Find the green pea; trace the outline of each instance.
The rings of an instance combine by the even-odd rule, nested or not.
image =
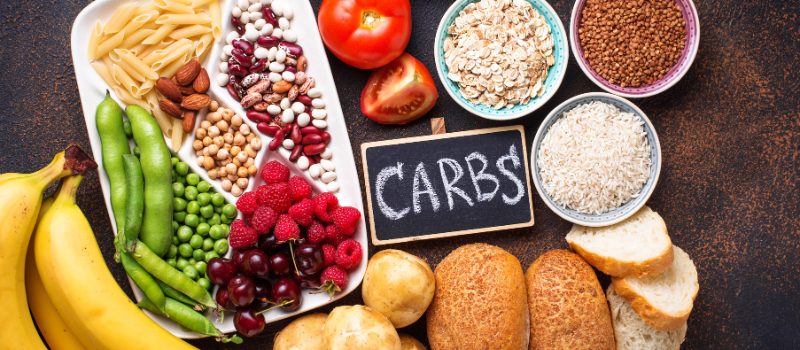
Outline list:
[[[218,239],[214,244],[214,250],[218,255],[223,256],[227,253],[228,249],[228,243],[226,239]]]
[[[199,175],[193,173],[186,175],[186,177],[187,183],[192,186],[196,186],[200,181]]]
[[[207,251],[205,255],[205,262],[208,263],[211,259],[215,258],[219,258],[219,255],[214,251]]]
[[[188,243],[182,243],[178,248],[180,255],[184,258],[188,258],[192,257],[192,252],[193,254],[194,248]]]
[[[198,271],[200,274],[201,275],[206,275],[207,264],[203,261],[198,261],[194,266]]]
[[[125,120],[123,123],[123,130],[125,135],[129,138],[133,136],[131,123],[129,120]]]
[[[206,238],[203,240],[203,244],[202,249],[205,251],[210,251],[214,248],[213,247],[215,240],[211,238]]]
[[[216,193],[214,194],[213,194],[211,199],[212,203],[215,207],[219,207],[223,205],[224,203],[224,198],[221,194],[217,193]]]
[[[173,210],[176,211],[183,211],[188,208],[187,207],[187,202],[183,199],[176,196],[173,200]]]
[[[205,251],[204,251],[201,249],[196,249],[193,251],[192,258],[196,260],[196,261],[203,262],[205,258]]]
[[[172,187],[173,193],[175,197],[183,197],[184,195],[185,188],[183,184],[179,182],[173,182]]]
[[[192,214],[198,214],[200,210],[200,206],[198,202],[194,200],[187,203],[186,209],[187,213]]]
[[[173,258],[177,256],[178,250],[177,246],[173,244],[174,245],[171,245],[167,253],[167,258]]]
[[[197,201],[200,206],[205,206],[210,204],[211,200],[211,195],[207,193],[201,191],[198,195],[197,197]],[[199,192],[199,187],[198,190]]]
[[[217,224],[212,226],[211,227],[209,231],[209,236],[211,239],[218,240],[222,238],[223,238],[224,234],[223,229],[221,225]]]
[[[204,180],[202,181],[200,181],[196,186],[201,193],[206,193],[210,191],[211,189],[211,184]]]
[[[171,157],[171,163],[174,168],[175,166],[179,161],[180,163],[180,159],[176,157]]]
[[[193,214],[187,214],[185,220],[185,224],[191,227],[197,227],[199,224],[199,220],[197,215]]]
[[[200,213],[202,217],[207,218],[212,218],[214,214],[214,207],[210,204],[207,205],[200,208]]]
[[[199,222],[200,224],[207,223],[207,219],[201,216],[200,218],[199,216]]]
[[[184,196],[185,199],[189,201],[193,201],[197,199],[198,191],[196,187],[189,185],[191,186],[186,186]]]
[[[210,225],[207,223],[200,223],[195,230],[197,234],[198,234],[203,237],[204,237],[208,236],[210,228]]]
[[[209,280],[205,278],[199,278],[197,281],[197,283],[201,286],[206,289],[210,289],[212,286]],[[197,263],[200,264],[200,262]]]
[[[223,237],[227,238],[229,234],[230,230],[230,226],[226,224],[221,224],[221,225],[223,229]]]
[[[174,212],[173,214],[173,220],[179,223],[183,223],[185,221],[186,213],[185,211],[181,211],[179,212]]]
[[[188,260],[181,257],[182,258],[178,258],[175,266],[178,270],[182,270],[186,267],[190,265],[189,264]]]
[[[140,148],[137,146],[135,146],[133,150],[134,155],[138,157],[140,157],[141,153]]]
[[[183,269],[184,274],[193,280],[197,280],[199,278],[199,274],[197,269],[194,266],[190,265]]]
[[[215,213],[212,217],[207,220],[207,223],[211,226],[217,225],[221,224],[221,219],[219,214]]]
[[[185,186],[186,184],[186,182],[185,177],[181,176],[177,176],[173,182],[176,182],[181,184]]]
[[[215,215],[216,214],[222,214],[222,207],[218,206],[214,208]]]
[[[188,261],[190,265],[194,265],[196,262],[196,260],[192,257],[193,258],[189,258]]]
[[[229,218],[235,218],[237,214],[237,210],[234,204],[226,204],[223,208],[223,214]]]
[[[200,249],[203,245],[203,239],[200,235],[194,234],[196,235],[191,236],[191,240],[190,238],[189,243],[193,249]]]
[[[174,168],[171,172],[171,182],[175,182],[177,178],[177,174],[174,170]]]
[[[179,227],[180,226],[178,222],[173,220],[172,225],[173,229],[173,233],[176,233]]]
[[[176,267],[177,263],[175,258],[170,258],[166,260],[167,264],[172,267]]]
[[[178,238],[181,243],[189,242],[189,241],[193,235],[193,231],[190,227],[186,226],[182,226],[178,229],[177,236]]]
[[[178,174],[182,176],[186,176],[187,175],[189,171],[189,167],[187,163],[183,162],[177,162],[179,163],[175,164],[175,169]]]
[[[174,234],[172,238],[172,244],[176,246],[180,244],[181,243],[178,238],[177,235],[178,234]]]
[[[221,218],[222,223],[227,224],[231,224],[233,222],[234,218],[230,218],[224,215],[222,215]]]

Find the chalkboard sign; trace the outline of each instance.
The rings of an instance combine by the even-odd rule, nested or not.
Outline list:
[[[373,244],[377,245],[530,226],[534,225],[525,137],[522,126],[504,127],[369,143],[362,144],[362,151]]]

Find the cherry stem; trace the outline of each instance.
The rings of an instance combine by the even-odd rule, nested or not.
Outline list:
[[[281,307],[289,304],[295,301],[292,299],[289,300],[285,300],[278,304],[270,302],[268,302],[272,304],[275,305],[271,307],[261,311],[260,311],[254,314],[256,315],[259,315],[273,309]]]
[[[292,245],[293,240],[289,240],[290,253],[291,255],[294,268],[297,275],[300,275],[296,264],[293,246]]]

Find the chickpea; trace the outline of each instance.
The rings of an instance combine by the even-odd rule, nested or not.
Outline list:
[[[256,137],[255,134],[251,133],[246,136],[246,140],[248,143],[252,141],[251,140],[255,138]]]
[[[240,127],[239,131],[242,135],[246,136],[250,134],[250,129],[249,125],[245,124],[242,124]]]
[[[259,138],[254,138],[248,142],[252,150],[257,151],[261,150],[262,146],[262,144]]]
[[[222,120],[222,116],[220,112],[213,112],[215,113],[210,113],[207,118],[207,120],[211,123],[215,123],[221,120]]]
[[[204,156],[203,151],[201,150],[197,150],[196,149],[195,154],[197,157]]]
[[[242,163],[239,161],[238,156],[237,158],[233,158],[231,163],[236,165],[237,167],[242,166]]]
[[[220,135],[220,129],[216,126],[212,126],[208,128],[208,136],[214,138]]]
[[[228,174],[227,177],[227,179],[233,182],[236,182],[234,181],[238,180],[238,176],[235,174]]]
[[[205,121],[205,120],[201,122],[200,127],[202,129],[208,130],[211,126],[212,125],[211,122]]]
[[[238,146],[233,146],[230,151],[230,154],[234,157],[235,157],[241,152],[241,148]]]
[[[215,136],[213,140],[213,144],[217,145],[219,147],[223,147],[224,145],[224,138],[223,140],[222,136]]]
[[[203,138],[203,145],[206,146],[210,146],[208,145],[212,144],[212,138],[209,136],[207,136]]]
[[[233,111],[230,109],[225,109],[223,112],[223,118],[226,122],[231,120],[232,116],[234,115]]]
[[[198,128],[196,131],[196,138],[200,140],[202,140],[206,135],[207,137],[207,130],[203,128]]]
[[[217,159],[221,160],[227,158],[229,154],[228,155],[228,150],[224,149],[220,149],[216,154]]]
[[[199,156],[201,157],[197,157],[196,159],[198,166],[203,166],[203,164],[204,156]]]
[[[202,150],[204,146],[202,141],[200,140],[203,138],[199,139],[198,139],[193,142],[193,149],[198,150]]]
[[[233,196],[238,197],[242,195],[243,194],[243,190],[239,187],[237,186],[233,186],[230,191]]]
[[[234,133],[234,137],[242,135],[243,136],[245,136],[238,131]]]
[[[211,144],[213,145],[209,145],[206,149],[208,150],[208,155],[209,155],[213,156],[217,154],[219,150],[219,147],[215,144]]]
[[[248,168],[248,172],[250,175],[251,176],[255,176],[258,172],[258,168],[254,165],[250,165]]]
[[[251,145],[247,145],[244,150],[248,155],[249,157],[254,158],[255,158],[257,154],[250,146]]]
[[[233,144],[237,146],[242,146],[246,144],[246,139],[245,137],[241,135],[236,135],[238,136],[234,137]]]
[[[230,162],[231,164],[231,159],[229,158],[224,159],[226,160],[221,160],[220,162],[220,166],[227,166]]]
[[[219,105],[217,101],[211,101],[210,105],[209,106],[209,110],[213,112],[217,111],[217,110],[219,107]]]
[[[204,161],[203,165],[206,170],[210,170],[214,168],[215,164],[213,158],[209,157],[204,157]]]
[[[226,174],[235,174],[238,169],[238,167],[232,163],[230,163],[225,166]]]
[[[242,166],[249,168],[254,165],[254,159],[252,158],[248,158],[247,160]]]
[[[218,171],[215,167],[215,169],[208,170],[208,174],[209,178],[213,180],[217,179],[218,175]]]
[[[239,167],[237,171],[237,175],[241,178],[243,177],[247,177],[249,175],[247,169],[248,168],[243,167]]]
[[[226,179],[222,181],[221,185],[224,191],[231,191],[233,184],[230,180]]]
[[[231,118],[231,126],[239,128],[242,124],[243,126],[243,120],[241,116],[237,114]]]
[[[240,188],[246,188],[248,184],[248,179],[245,177],[241,177],[236,181],[236,185]]]
[[[247,153],[245,152],[241,152],[237,155],[236,159],[240,161],[242,163],[246,162],[249,157]]]
[[[229,124],[224,120],[220,120],[222,121],[218,121],[215,125],[221,132],[227,132],[229,127]]]
[[[209,148],[207,147],[202,150],[202,154],[200,155],[205,156],[211,156],[211,154],[209,152]]]
[[[233,135],[229,133],[225,133],[223,136],[223,139],[226,144],[230,144],[234,141],[234,137]]]

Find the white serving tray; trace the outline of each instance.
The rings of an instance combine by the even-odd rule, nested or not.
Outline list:
[[[308,1],[285,0],[280,3],[294,8],[294,17],[291,21],[292,29],[298,36],[297,44],[303,47],[304,55],[310,59],[306,73],[316,79],[316,86],[322,90],[327,112],[328,131],[332,137],[328,146],[332,151],[340,190],[336,194],[342,206],[356,206],[362,213],[359,227],[352,237],[361,243],[363,250],[362,260],[358,267],[349,272],[349,282],[347,288],[330,300],[328,293],[310,294],[310,290],[304,288],[301,307],[292,313],[277,309],[264,313],[267,324],[314,309],[346,296],[361,283],[366,269],[368,242],[360,185],[347,129],[333,78],[311,5]],[[89,34],[97,19],[104,23],[123,2],[112,0],[98,0],[86,7],[77,17],[73,24],[71,39],[73,61],[92,150],[96,159],[101,159],[101,144],[95,125],[95,107],[103,100],[107,86],[88,61],[87,52]],[[222,14],[222,37],[202,64],[209,73],[211,84],[208,94],[222,105],[232,109],[244,117],[245,111],[228,93],[226,88],[216,85],[221,50],[226,36],[233,28],[230,22],[233,0],[220,0]],[[266,149],[271,137],[257,133],[255,125],[245,117],[245,121],[260,138],[264,146],[256,158],[256,163],[259,167],[269,161],[278,160],[290,167],[293,175],[301,175],[310,183],[316,193],[325,192],[325,185],[320,181],[311,179],[309,175],[287,159],[290,152],[282,148],[276,153]],[[202,179],[211,183],[216,192],[223,194],[229,203],[235,203],[236,198],[222,189],[219,181],[209,179],[205,170],[197,165],[192,144],[194,134],[188,136],[178,154]],[[176,336],[187,339],[206,337],[197,333],[183,330],[173,321],[145,311],[156,322]],[[109,180],[102,165],[100,161],[98,172],[112,226],[116,230],[109,197]],[[208,316],[223,333],[235,332],[232,313],[227,313],[223,322],[209,312]],[[263,184],[260,176],[252,177],[246,191],[250,191]],[[136,300],[141,300],[143,293],[131,282]],[[198,118],[196,128],[204,117],[203,112]]]

